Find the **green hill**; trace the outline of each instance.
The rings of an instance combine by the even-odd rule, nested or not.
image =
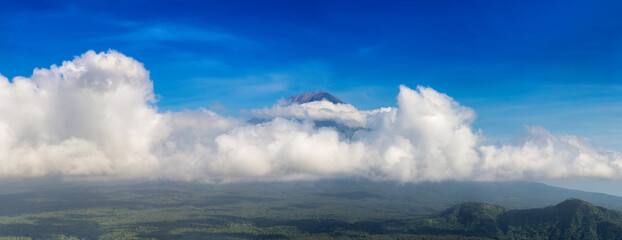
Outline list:
[[[452,207],[442,213],[437,217],[428,219],[422,224],[428,232],[449,233],[467,236],[473,236],[500,239],[547,239],[551,240],[574,239],[622,239],[622,213],[600,207],[596,207],[587,202],[576,199],[569,199],[556,205],[543,208],[520,210],[511,210],[498,206],[480,203],[463,203]]]

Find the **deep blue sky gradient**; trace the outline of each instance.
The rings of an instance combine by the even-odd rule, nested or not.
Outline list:
[[[114,49],[143,62],[151,73],[161,112],[224,105],[228,110],[216,109],[227,114],[242,115],[241,110],[270,106],[279,99],[303,92],[325,90],[362,109],[394,106],[399,84],[429,86],[454,98],[462,104],[473,108],[479,116],[475,124],[492,142],[505,141],[522,132],[522,125],[540,125],[557,134],[572,134],[591,138],[596,145],[622,151],[622,1],[250,1],[10,1],[0,1],[0,73],[10,79],[16,76],[30,76],[34,68],[60,64],[88,50],[103,51]]]

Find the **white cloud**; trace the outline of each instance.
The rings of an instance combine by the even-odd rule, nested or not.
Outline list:
[[[479,146],[482,154],[481,179],[516,178],[550,179],[576,177],[615,178],[622,178],[622,156],[619,152],[593,147],[588,140],[569,135],[555,135],[538,126],[527,127],[528,135],[515,144],[498,147],[492,146]]]
[[[115,174],[127,176],[142,174],[138,169],[157,169],[157,159],[151,152],[151,145],[161,138],[157,127],[163,118],[152,105],[154,101],[152,84],[149,78],[149,74],[140,63],[119,53],[112,51],[106,54],[97,54],[91,51],[71,61],[66,61],[59,67],[53,66],[49,69],[35,69],[31,78],[16,77],[11,83],[4,79],[0,85],[0,127],[1,150],[5,153],[0,156],[2,163],[0,175],[5,176],[82,175],[100,175]]]
[[[272,107],[250,111],[255,116],[269,120],[260,124],[250,124],[241,119],[224,116],[205,109],[177,112],[158,112],[148,71],[138,62],[115,51],[97,54],[91,51],[50,69],[36,69],[30,78],[17,77],[10,81],[0,75],[0,177],[70,176],[120,178],[144,177],[210,181],[238,181],[311,179],[341,176],[361,176],[376,179],[388,179],[408,182],[453,179],[487,180],[538,179],[581,177],[622,178],[622,153],[591,146],[588,140],[573,136],[553,134],[540,127],[528,127],[526,135],[514,144],[495,146],[482,145],[480,132],[471,126],[477,115],[472,109],[462,106],[450,97],[427,87],[409,88],[401,85],[396,107],[362,111],[349,104],[335,104],[325,101],[289,105],[280,103]],[[314,126],[314,121],[333,121],[359,130],[350,138],[342,138],[336,128]]]
[[[440,180],[450,178],[467,178],[471,176],[473,166],[478,160],[477,153],[474,148],[478,141],[478,135],[473,132],[470,125],[475,116],[473,111],[460,105],[448,96],[437,92],[430,88],[419,87],[415,91],[401,85],[398,97],[398,107],[394,115],[390,114],[385,115],[381,125],[375,128],[371,132],[355,135],[355,139],[369,142],[369,148],[378,151],[379,155],[375,157],[375,161],[379,161],[377,167],[384,170],[380,174],[387,178],[396,178],[403,181]]]
[[[361,111],[349,104],[334,104],[328,101],[317,101],[315,102],[309,102],[301,105],[295,104],[288,104],[284,102],[281,102],[269,108],[251,110],[251,114],[255,117],[261,119],[269,119],[277,117],[286,118],[315,120],[317,121],[332,120],[353,128],[362,128],[373,127],[368,125],[368,119],[378,114],[391,111],[391,108],[382,108],[374,110]]]

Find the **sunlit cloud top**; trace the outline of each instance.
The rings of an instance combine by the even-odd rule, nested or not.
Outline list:
[[[54,176],[88,178],[139,178],[189,180],[212,182],[255,181],[279,181],[343,177],[363,177],[378,180],[394,180],[404,182],[455,180],[486,180],[549,179],[575,177],[622,178],[622,153],[595,146],[587,139],[571,135],[556,135],[539,126],[528,126],[525,134],[513,143],[490,145],[483,142],[483,130],[472,127],[477,115],[474,110],[461,104],[451,97],[428,87],[419,86],[413,89],[401,84],[395,107],[361,110],[348,103],[323,101],[303,102],[279,102],[274,106],[250,111],[262,120],[254,123],[243,118],[219,114],[205,109],[177,111],[158,111],[158,104],[149,75],[143,64],[112,49],[105,53],[87,52],[61,65],[35,69],[31,77],[0,78],[0,178],[14,178]],[[327,121],[335,123],[331,125],[319,124]]]

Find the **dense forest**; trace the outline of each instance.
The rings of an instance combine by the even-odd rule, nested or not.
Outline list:
[[[359,180],[328,180],[308,182],[214,184],[178,182],[74,182],[47,180],[38,182],[17,182],[0,184],[0,239],[622,239],[622,213],[617,211],[622,198],[608,195],[574,191],[528,182],[486,183],[470,182],[452,182],[405,184]],[[576,199],[563,200],[570,197],[588,199],[591,203]]]
[[[596,207],[587,202],[576,199],[569,199],[554,206],[523,210],[511,210],[498,206],[480,203],[463,203],[446,210],[438,217],[426,219],[424,223],[420,224],[422,229],[427,229],[432,232],[457,234],[465,236],[476,236],[497,239],[622,239],[622,212],[610,210],[600,207]]]

